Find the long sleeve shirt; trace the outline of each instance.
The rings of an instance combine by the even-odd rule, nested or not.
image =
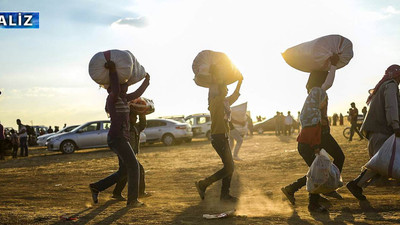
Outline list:
[[[228,101],[229,105],[231,105],[238,99],[239,95],[240,95],[238,91],[235,91],[232,95],[228,97],[222,96],[217,96],[209,99],[209,106],[208,108],[210,112],[211,120],[211,134],[229,134],[229,127],[228,120],[225,119],[225,104],[224,106],[225,101]]]
[[[141,96],[149,85],[149,80],[145,79],[140,87],[134,92],[125,95],[121,95],[121,88],[119,82],[118,76],[116,72],[110,72],[110,83],[111,91],[108,96],[106,102],[106,109],[110,116],[111,124],[108,136],[112,138],[124,138],[128,141],[130,137],[129,132],[130,128],[129,121],[129,109],[128,102]]]

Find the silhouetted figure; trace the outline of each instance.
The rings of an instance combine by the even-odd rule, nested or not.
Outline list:
[[[337,126],[337,122],[338,118],[339,117],[337,113],[334,113],[332,117],[332,121],[333,121],[332,125],[335,126]]]
[[[291,113],[292,112],[288,111],[288,115],[284,118],[284,123],[285,127],[284,132],[285,135],[289,135],[289,137],[292,133],[291,130],[292,132],[293,122],[294,120],[292,116],[291,117]]]
[[[365,119],[367,112],[367,108],[365,105],[362,110],[363,118]]]
[[[57,133],[59,130],[59,126],[55,126],[54,132]]]
[[[23,157],[25,156],[26,158],[28,155],[28,144],[27,146],[28,135],[26,126],[22,124],[20,119],[18,119],[16,120],[18,127],[18,132],[20,143],[20,156]]]
[[[18,136],[14,129],[13,129],[10,131],[11,135],[11,142],[13,151],[12,152],[12,158],[17,158],[18,148],[19,144],[18,146],[19,141]]]
[[[351,125],[350,132],[350,136],[349,141],[352,141],[353,135],[354,137],[354,132],[355,132],[360,136],[360,140],[364,139],[357,127],[358,115],[358,109],[356,107],[354,102],[352,102],[351,105],[352,109],[351,107],[349,114],[350,114],[350,121]]]
[[[4,160],[5,158],[4,159],[5,151],[5,137],[4,128],[2,124],[0,122],[0,160]]]
[[[250,116],[246,114],[247,123],[247,127],[251,137],[252,135],[253,137],[253,122]]]
[[[65,128],[66,127],[66,123],[65,122],[63,128]]]
[[[341,112],[339,115],[339,122],[340,126],[343,126],[344,124],[344,118]]]
[[[51,126],[50,125],[47,131],[47,133],[53,133],[54,132]]]
[[[275,126],[275,135],[277,135],[277,136],[281,134],[281,129],[280,116],[280,112],[277,111],[275,117],[274,116],[275,120],[274,118]]]

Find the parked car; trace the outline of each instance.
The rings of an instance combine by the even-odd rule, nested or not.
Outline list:
[[[49,151],[60,151],[66,154],[74,153],[76,149],[81,149],[101,147],[107,147],[107,138],[109,129],[111,124],[109,120],[104,120],[102,121],[96,121],[88,122],[77,127],[67,133],[63,133],[57,134],[47,139],[46,145]],[[141,143],[146,140],[145,134],[140,134],[140,141]]]
[[[211,137],[211,119],[210,115],[205,113],[200,113],[202,114],[196,114],[190,115],[185,118],[186,123],[190,124],[192,128],[193,136],[194,137],[207,137],[210,141]]]
[[[146,143],[154,143],[159,141],[163,142],[164,145],[169,146],[178,143],[182,141],[189,142],[191,141],[193,136],[192,129],[190,125],[186,123],[182,123],[174,120],[168,119],[148,119],[147,122],[147,126],[143,132],[146,134]]]
[[[256,133],[261,134],[266,131],[275,131],[275,117],[269,119],[268,120],[266,119],[262,121],[258,122],[253,125],[253,131],[258,132]],[[299,123],[295,120],[293,120],[292,130],[293,129],[298,129],[299,127]]]
[[[55,133],[49,133],[41,135],[37,137],[37,144],[40,146],[46,146],[46,143],[47,139],[53,136],[58,134],[65,133],[72,131],[75,128],[79,126],[80,125],[74,125],[72,126],[68,126],[59,131]]]

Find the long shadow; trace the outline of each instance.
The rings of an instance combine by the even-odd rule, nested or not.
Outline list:
[[[116,221],[123,216],[129,211],[129,208],[125,207],[123,207],[109,216],[98,222],[97,224],[111,224]],[[129,222],[137,222],[137,219],[133,219]]]
[[[311,223],[305,220],[302,220],[298,214],[296,210],[297,209],[294,209],[292,214],[290,218],[287,221],[288,224],[293,225],[311,225]]]
[[[110,206],[118,202],[114,200],[109,200],[111,201],[108,201],[104,204],[98,207],[93,209],[92,211],[87,214],[83,216],[80,215],[93,208],[88,208],[72,215],[72,216],[69,217],[78,217],[79,219],[75,224],[86,224],[90,222],[98,215],[104,211]],[[61,220],[57,222],[52,225],[59,225],[66,224],[67,221],[66,221]],[[124,210],[123,209],[121,213],[119,209],[118,214],[119,218],[123,215],[123,211],[125,215],[126,211]],[[113,215],[109,216],[110,217]]]

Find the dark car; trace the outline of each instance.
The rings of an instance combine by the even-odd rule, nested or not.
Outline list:
[[[258,132],[256,133],[261,134],[266,131],[275,131],[275,122],[276,118],[274,117],[269,119],[268,119],[258,122],[253,125],[253,131]],[[293,123],[292,128],[294,129],[298,129],[299,127],[299,123],[295,120],[293,120]]]

